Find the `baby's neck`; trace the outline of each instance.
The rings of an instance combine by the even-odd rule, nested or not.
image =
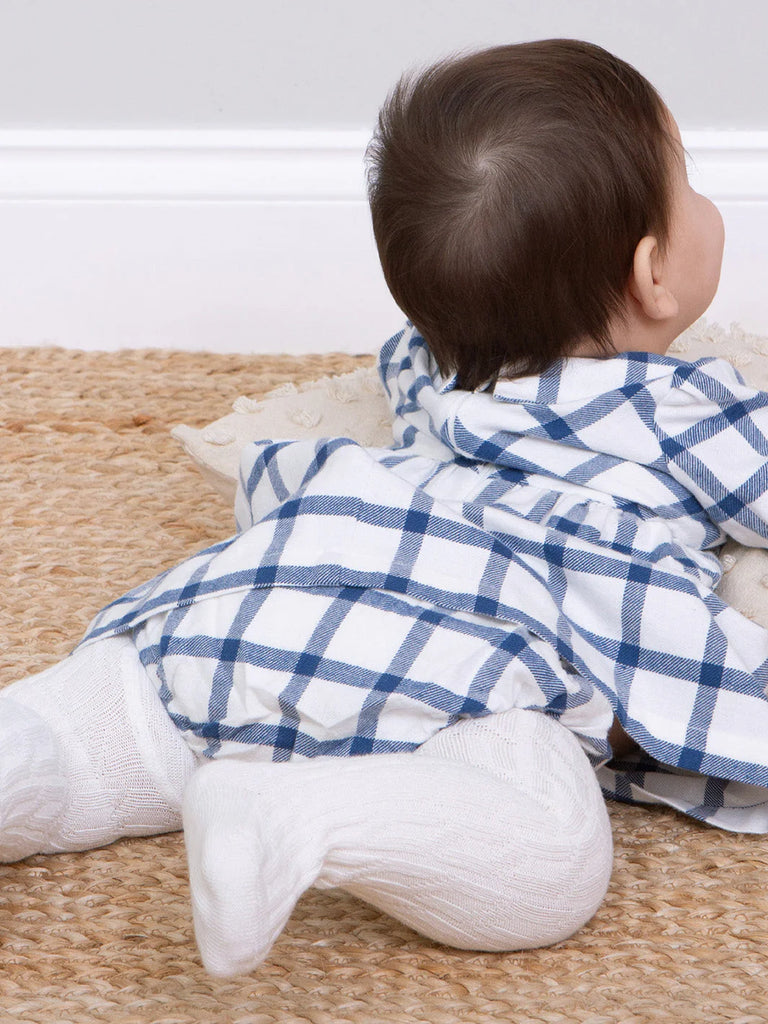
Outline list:
[[[606,351],[599,346],[590,338],[585,338],[577,343],[570,351],[570,355],[589,358],[604,358],[611,355],[627,352],[646,352],[659,355],[665,355],[672,341],[684,330],[655,323],[619,323],[614,324],[610,332],[612,348]]]

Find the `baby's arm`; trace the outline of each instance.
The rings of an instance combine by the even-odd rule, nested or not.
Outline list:
[[[615,716],[608,734],[608,739],[614,757],[621,757],[639,749],[639,744],[628,735],[619,722]]]

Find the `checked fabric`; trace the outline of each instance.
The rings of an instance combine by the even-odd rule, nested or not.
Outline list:
[[[235,512],[239,532],[113,602],[94,619],[83,642],[129,631],[171,717],[198,755],[279,760],[411,750],[456,719],[525,706],[553,715],[576,734],[593,762],[606,795],[621,800],[665,803],[724,828],[768,832],[768,633],[723,603],[713,591],[722,571],[715,553],[727,534],[750,546],[768,547],[768,395],[749,389],[729,364],[712,358],[693,363],[644,353],[560,361],[540,376],[498,382],[484,391],[466,393],[441,376],[424,340],[410,324],[382,348],[379,371],[391,403],[396,443],[392,449],[365,449],[348,439],[256,443],[244,450]],[[607,734],[614,712],[644,753],[621,763],[611,760]]]

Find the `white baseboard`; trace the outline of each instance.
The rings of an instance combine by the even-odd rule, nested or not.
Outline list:
[[[366,132],[0,131],[0,345],[55,344],[92,350],[148,346],[235,352],[372,352],[403,320],[386,290],[377,261],[365,201],[362,162]],[[754,332],[768,334],[768,133],[698,133],[684,133],[697,187],[717,201],[726,220],[727,246],[720,292],[708,315],[726,325],[735,319]]]

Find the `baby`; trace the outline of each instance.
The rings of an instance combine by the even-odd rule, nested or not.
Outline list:
[[[392,407],[395,447],[365,450],[348,439],[256,443],[243,452],[236,510],[238,533],[129,593],[98,614],[76,652],[58,666],[5,688],[0,699],[0,859],[98,846],[123,837],[184,828],[197,939],[206,968],[223,975],[251,970],[265,958],[302,892],[311,885],[344,888],[439,942],[477,950],[513,950],[556,942],[583,926],[604,898],[611,868],[611,837],[601,788],[618,799],[665,803],[726,828],[768,832],[768,698],[768,634],[723,604],[712,592],[721,572],[715,551],[728,533],[744,543],[768,547],[768,396],[747,388],[730,366],[713,359],[690,364],[664,356],[671,341],[705,311],[717,286],[723,246],[722,222],[714,206],[688,186],[680,133],[658,94],[633,68],[593,44],[554,40],[491,49],[449,60],[402,80],[385,103],[371,148],[369,189],[375,235],[387,283],[410,322],[382,348],[379,370]]]

